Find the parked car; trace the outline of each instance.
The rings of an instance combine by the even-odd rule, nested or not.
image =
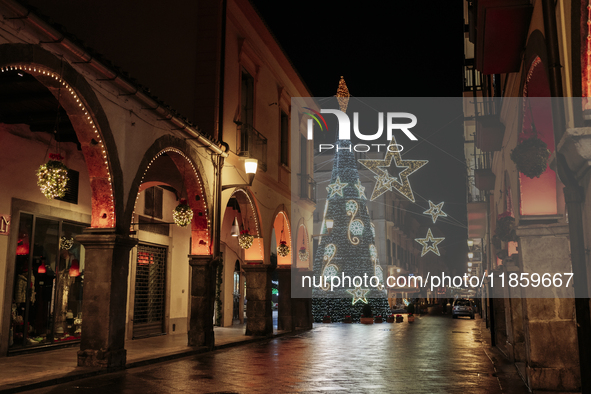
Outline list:
[[[459,316],[470,316],[471,320],[475,318],[475,305],[471,300],[467,299],[458,299],[454,301],[452,312],[452,316],[455,320]]]

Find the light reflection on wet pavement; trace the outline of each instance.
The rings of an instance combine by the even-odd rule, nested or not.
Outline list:
[[[319,324],[311,331],[294,336],[288,336],[171,361],[80,380],[52,387],[30,391],[29,393],[200,393],[336,393],[340,392],[361,393],[500,393],[500,389],[493,366],[486,355],[481,342],[478,320],[452,319],[450,315],[418,317],[414,323],[361,325],[357,324]]]

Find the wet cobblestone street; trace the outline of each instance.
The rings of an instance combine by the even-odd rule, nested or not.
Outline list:
[[[262,342],[100,376],[33,391],[29,393],[177,393],[181,392],[204,393],[288,393],[297,392],[332,393],[339,392],[362,393],[502,393],[492,364],[486,353],[480,337],[480,321],[465,318],[453,319],[449,315],[418,317],[414,323],[361,325],[357,324],[319,324],[312,331]]]

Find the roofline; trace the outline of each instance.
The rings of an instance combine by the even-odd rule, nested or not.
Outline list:
[[[224,157],[228,157],[228,153],[222,148],[223,144],[218,141],[211,140],[197,128],[175,115],[172,109],[166,107],[164,103],[143,92],[143,88],[130,81],[119,72],[101,62],[90,54],[86,49],[74,42],[50,24],[24,6],[14,0],[0,0],[0,4],[8,8],[22,23],[41,34],[39,45],[44,46],[57,46],[64,50],[64,56],[81,68],[95,75],[99,75],[101,79],[109,82],[124,94],[133,98],[144,108],[148,109],[167,121],[177,129],[204,145],[213,152]]]

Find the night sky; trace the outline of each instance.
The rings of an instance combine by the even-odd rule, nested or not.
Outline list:
[[[430,198],[435,204],[445,200],[444,211],[452,217],[437,225],[447,239],[439,246],[446,247],[448,268],[464,273],[466,260],[466,170],[463,153],[463,117],[461,104],[463,52],[463,24],[462,1],[398,1],[357,3],[354,7],[347,3],[330,1],[293,3],[286,9],[285,2],[254,0],[254,4],[303,79],[314,97],[334,97],[341,74],[345,78],[351,95],[355,97],[454,97],[444,101],[450,109],[444,113],[433,111],[439,117],[438,126],[417,128],[419,142],[407,146],[402,159],[426,159],[430,161],[429,166],[409,178],[417,195],[416,216],[420,220],[429,219],[420,214]],[[425,115],[419,116],[419,121],[429,115],[429,111],[424,111]]]

